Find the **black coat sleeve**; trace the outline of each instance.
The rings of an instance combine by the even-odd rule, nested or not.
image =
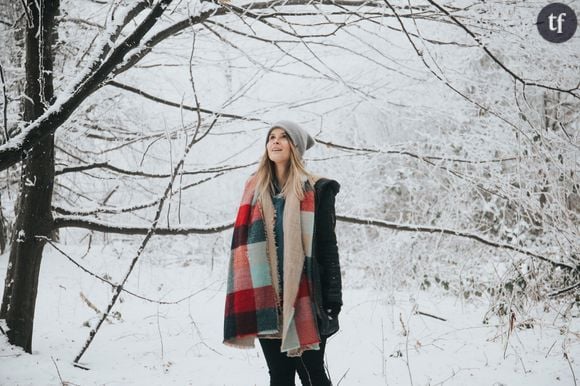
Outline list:
[[[323,306],[334,304],[342,305],[342,284],[337,241],[335,230],[336,221],[335,210],[335,197],[339,190],[340,186],[337,181],[325,179],[318,184],[318,194],[319,204],[316,213],[316,254],[320,270],[321,290]]]

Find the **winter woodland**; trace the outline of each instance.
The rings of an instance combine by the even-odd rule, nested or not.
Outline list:
[[[342,185],[337,200],[337,227],[344,291],[341,331],[327,343],[327,363],[334,385],[576,385],[580,379],[580,32],[564,44],[549,43],[539,35],[535,21],[546,1],[423,0],[289,0],[285,1],[199,0],[1,0],[0,5],[0,128],[0,271],[4,281],[0,321],[0,385],[265,385],[268,371],[260,349],[238,350],[222,345],[222,325],[232,225],[245,179],[252,173],[263,151],[268,124],[284,118],[299,122],[319,142],[306,155],[307,167],[314,173],[336,179]],[[580,15],[580,0],[565,2]]]

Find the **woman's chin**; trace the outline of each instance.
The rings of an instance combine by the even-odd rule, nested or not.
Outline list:
[[[272,162],[276,164],[281,164],[285,165],[288,164],[290,158],[277,154],[274,155],[269,157]]]

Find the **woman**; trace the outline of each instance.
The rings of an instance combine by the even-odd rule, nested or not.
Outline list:
[[[339,184],[333,180],[315,177],[305,169],[302,156],[315,142],[309,134],[293,121],[279,121],[268,130],[265,151],[257,171],[247,180],[234,228],[225,311],[224,343],[241,348],[254,348],[254,338],[258,338],[269,369],[270,385],[280,386],[293,385],[297,370],[303,385],[323,386],[332,385],[324,370],[324,352],[327,338],[338,330],[338,317],[342,304],[341,279],[335,230],[335,196],[339,190]]]

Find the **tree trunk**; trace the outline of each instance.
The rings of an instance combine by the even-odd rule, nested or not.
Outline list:
[[[11,343],[31,353],[34,315],[40,267],[45,240],[41,237],[49,237],[52,229],[51,203],[54,178],[54,136],[50,135],[42,140],[27,153],[22,161],[22,168],[19,197],[15,224],[11,240],[11,250],[0,317],[5,318],[8,329],[7,334]],[[24,120],[30,122],[41,116],[53,99],[54,94],[52,73],[53,69],[52,44],[55,38],[54,16],[58,13],[59,0],[26,0],[27,27],[25,39],[26,51],[25,71],[26,75],[26,97],[22,99],[24,106]]]

